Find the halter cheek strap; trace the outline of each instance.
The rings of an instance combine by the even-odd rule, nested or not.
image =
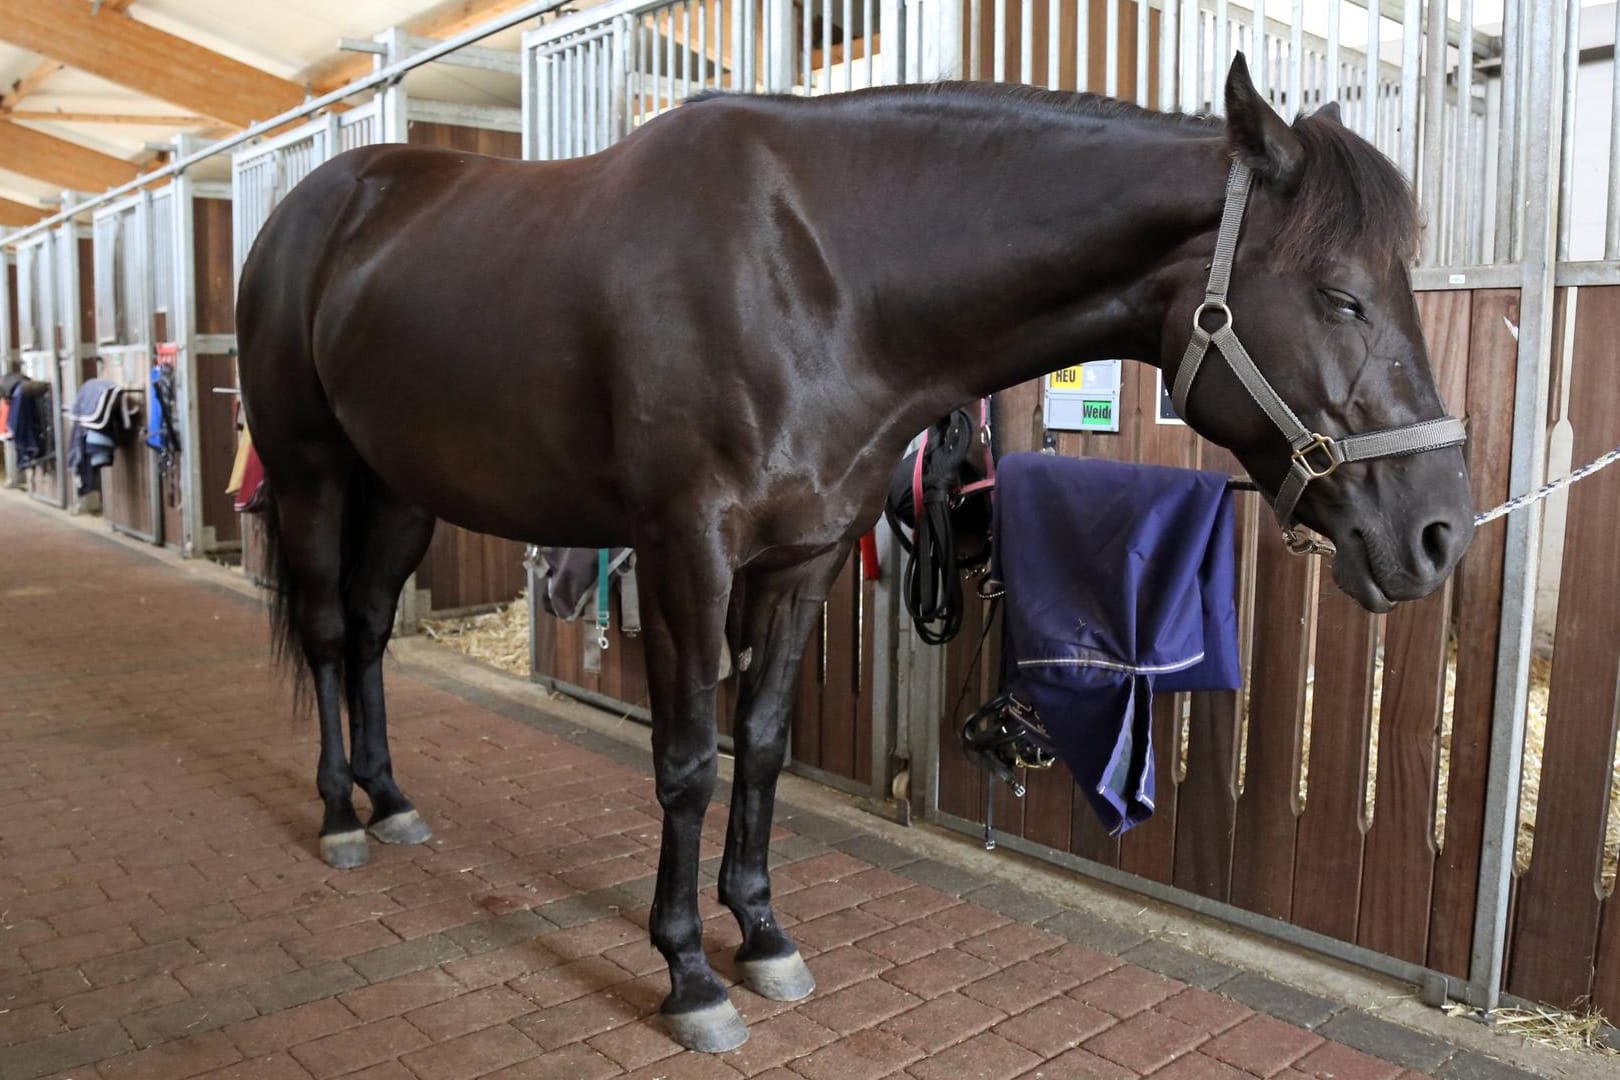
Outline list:
[[[1219,351],[1246,391],[1287,439],[1292,452],[1289,469],[1272,504],[1285,532],[1295,524],[1294,511],[1309,482],[1331,475],[1343,463],[1414,454],[1461,444],[1467,439],[1463,420],[1449,416],[1372,433],[1336,438],[1310,431],[1263,376],[1235,334],[1233,314],[1226,301],[1238,241],[1252,178],[1249,167],[1234,161],[1228,180],[1225,204],[1205,298],[1194,313],[1191,336],[1171,390],[1176,410],[1184,417],[1197,374],[1212,345]],[[1218,315],[1222,323],[1212,331],[1203,329],[1204,318]]]

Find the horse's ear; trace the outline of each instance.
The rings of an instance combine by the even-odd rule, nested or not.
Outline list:
[[[1225,94],[1228,138],[1233,154],[1278,190],[1286,192],[1296,187],[1304,162],[1304,149],[1296,135],[1259,94],[1252,83],[1243,52],[1238,52],[1234,58],[1226,81]]]
[[[1332,101],[1321,106],[1312,114],[1313,118],[1319,118],[1329,120],[1342,126],[1342,121],[1340,105],[1337,101]]]

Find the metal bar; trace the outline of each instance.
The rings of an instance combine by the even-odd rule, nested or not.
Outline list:
[[[1178,107],[1177,88],[1177,63],[1179,36],[1176,5],[1173,0],[1167,0],[1161,11],[1159,93],[1158,108],[1163,111],[1173,111]]]
[[[1580,37],[1580,0],[1566,0],[1565,15],[1566,19],[1563,86],[1562,90],[1561,135],[1562,158],[1559,173],[1559,182],[1557,259],[1569,259],[1573,212],[1574,154],[1574,132],[1579,65]],[[1620,75],[1620,54],[1615,57],[1614,71]],[[1615,125],[1611,116],[1611,130],[1620,130]]]
[[[1560,287],[1579,287],[1583,286],[1612,285],[1620,278],[1620,259],[1567,262],[1558,263],[1555,272],[1555,286]]]
[[[1149,104],[1150,11],[1151,6],[1148,0],[1137,0],[1136,41],[1136,81],[1135,100],[1138,105],[1146,108]],[[1227,0],[1219,0],[1224,5]]]
[[[1328,26],[1327,31],[1327,50],[1324,61],[1325,67],[1320,103],[1338,100],[1340,95],[1340,81],[1339,62],[1341,27],[1341,6],[1339,0],[1328,0],[1327,5]]]
[[[1459,204],[1457,208],[1458,228],[1462,231],[1460,250],[1454,247],[1453,258],[1468,263],[1478,263],[1480,227],[1475,218],[1475,209],[1481,200],[1476,198],[1476,189],[1483,183],[1484,169],[1474,167],[1477,144],[1473,111],[1473,64],[1465,58],[1470,57],[1473,32],[1474,0],[1461,0],[1460,16],[1462,37],[1456,91],[1458,100],[1457,119],[1461,169],[1457,171]]]
[[[1620,56],[1611,58],[1611,94],[1609,164],[1604,254],[1606,260],[1620,259]],[[1615,20],[1611,40],[1620,44],[1620,2],[1615,7]]]
[[[1214,52],[1211,76],[1214,81],[1210,98],[1213,112],[1220,115],[1223,111],[1223,95],[1217,92],[1220,76],[1232,54],[1230,42],[1230,14],[1228,0],[1216,0],[1215,11],[1215,23]]]
[[[1422,166],[1417,185],[1421,205],[1430,227],[1424,230],[1422,241],[1422,263],[1435,264],[1441,251],[1441,232],[1445,208],[1442,172],[1445,152],[1444,104],[1447,67],[1447,46],[1444,32],[1445,0],[1427,0],[1425,39],[1426,55],[1423,76]]]
[[[1183,35],[1180,63],[1181,112],[1195,113],[1200,105],[1198,100],[1201,89],[1201,54],[1198,46],[1201,23],[1198,0],[1182,0],[1181,25]]]
[[[1285,116],[1296,115],[1303,111],[1304,53],[1303,36],[1304,0],[1293,0],[1290,29],[1288,92]]]
[[[830,91],[832,85],[831,70],[831,59],[832,55],[831,40],[832,21],[831,16],[832,0],[822,0],[821,42],[822,46],[822,88]]]
[[[843,0],[843,20],[841,28],[842,54],[844,73],[843,85],[846,91],[854,88],[853,78],[854,62],[852,53],[853,45],[853,0]]]
[[[682,23],[682,32],[680,53],[681,83],[682,88],[681,93],[682,99],[691,96],[693,56],[691,46],[692,39],[691,14],[691,0],[685,0],[680,6]]]
[[[1366,78],[1363,100],[1362,134],[1370,141],[1377,142],[1380,99],[1380,71],[1381,29],[1382,15],[1378,3],[1367,3],[1368,24],[1367,28],[1366,61]]]
[[[1556,208],[1553,203],[1562,132],[1557,116],[1562,99],[1562,36],[1566,23],[1555,0],[1529,0],[1527,5],[1525,131],[1527,182],[1525,187],[1524,284],[1521,294],[1509,494],[1525,494],[1540,485],[1545,472],[1554,292]],[[1540,503],[1508,520],[1483,840],[1470,972],[1471,988],[1483,999],[1474,1003],[1493,1009],[1499,997],[1504,972],[1508,900],[1511,883],[1528,700],[1541,515]]]
[[[1019,81],[1026,84],[1033,83],[1034,19],[1035,0],[1020,0],[1020,27],[1021,31],[1019,69]]]
[[[1104,94],[1110,97],[1117,97],[1119,92],[1119,0],[1104,0],[1105,8],[1105,71]]]
[[[1400,144],[1399,164],[1403,172],[1416,184],[1418,167],[1419,127],[1419,86],[1422,40],[1418,29],[1422,18],[1422,0],[1405,0],[1402,28],[1402,59],[1400,93],[1400,123],[1402,136]]]
[[[803,86],[805,94],[810,95],[814,93],[814,71],[812,43],[813,39],[812,0],[802,0],[802,24],[801,28],[802,44]]]
[[[1497,122],[1497,227],[1495,231],[1495,248],[1492,254],[1497,262],[1511,261],[1515,252],[1516,197],[1521,158],[1520,149],[1520,55],[1523,22],[1523,5],[1511,3],[1502,10],[1502,114]]]
[[[1271,73],[1271,56],[1266,41],[1266,27],[1265,0],[1253,0],[1253,15],[1252,48],[1257,61],[1252,76],[1258,93],[1263,100],[1269,100]]]
[[[1047,73],[1046,82],[1049,89],[1056,90],[1061,89],[1060,72],[1060,30],[1062,6],[1061,0],[1049,0],[1048,7],[1047,36]],[[1144,3],[1143,10],[1147,10]]]
[[[1090,0],[1076,0],[1076,90],[1085,92],[1090,91],[1089,58]]]
[[[1513,263],[1500,264],[1435,267],[1416,267],[1411,272],[1412,287],[1416,291],[1440,291],[1458,289],[1520,288],[1524,280],[1521,267]]]
[[[865,68],[865,86],[874,86],[875,59],[874,54],[879,38],[873,19],[874,11],[873,0],[862,0],[862,33]],[[974,50],[978,50],[978,7],[980,0],[972,0],[974,8],[973,31],[971,38]],[[973,78],[977,78],[977,66],[975,62]]]
[[[993,50],[992,77],[995,82],[1006,82],[1007,23],[1006,0],[994,0],[994,12],[992,46]],[[911,44],[910,38],[907,46]]]

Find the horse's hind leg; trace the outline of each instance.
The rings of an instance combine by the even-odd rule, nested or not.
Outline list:
[[[673,1037],[688,1049],[723,1053],[747,1040],[747,1030],[705,957],[697,902],[700,833],[717,775],[716,694],[732,571],[711,534],[681,544],[637,542],[637,558],[643,572],[643,626],[653,723],[652,739],[656,794],[664,813],[659,864],[650,920],[651,939],[668,964],[672,989],[660,1008]]]
[[[351,485],[351,499],[361,501],[350,508],[350,527],[354,530],[353,565],[344,576],[343,601],[347,633],[345,662],[351,742],[351,766],[355,780],[366,793],[373,808],[369,831],[384,843],[416,844],[431,839],[431,832],[393,778],[387,735],[382,658],[392,632],[400,591],[425,554],[433,536],[434,517],[399,498],[376,477],[362,470]]]
[[[743,647],[752,651],[751,662],[743,674],[734,730],[736,768],[728,829],[719,880],[720,899],[736,916],[744,938],[735,958],[747,986],[766,998],[788,1001],[801,999],[814,990],[814,980],[791,938],[777,925],[771,903],[768,852],[777,780],[785,760],[791,706],[804,649],[827,592],[847,557],[848,547],[843,546],[789,570],[748,577],[744,596]]]
[[[353,780],[349,762],[345,757],[342,727],[343,688],[341,682],[345,642],[345,621],[340,588],[347,467],[324,473],[309,469],[301,483],[284,483],[274,490],[278,545],[284,574],[291,578],[280,583],[284,597],[290,597],[291,628],[308,664],[315,694],[320,730],[320,753],[317,771],[317,788],[325,808],[320,833],[321,858],[336,869],[363,865],[369,857],[365,834],[352,803]]]

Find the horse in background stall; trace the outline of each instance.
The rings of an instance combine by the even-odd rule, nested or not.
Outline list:
[[[1466,465],[1429,368],[1408,273],[1419,223],[1409,188],[1392,164],[1325,109],[1287,124],[1256,93],[1240,55],[1227,78],[1225,119],[1159,114],[1098,96],[969,83],[886,88],[816,98],[708,96],[649,122],[606,152],[540,164],[389,144],[353,150],[320,167],[276,208],[243,267],[238,312],[242,398],[271,489],[277,641],[311,677],[320,726],[321,854],[335,867],[364,863],[368,841],[421,843],[430,833],[390,772],[381,661],[401,588],[426,551],[436,519],[523,542],[586,547],[634,546],[640,566],[657,798],[665,813],[650,936],[670,966],[665,1021],[682,1046],[716,1052],[739,1045],[748,1032],[704,956],[697,902],[700,826],[716,780],[716,690],[729,608],[739,611],[733,655],[752,654],[737,697],[735,782],[718,891],[743,928],[737,968],[756,992],[787,1001],[809,994],[815,982],[772,910],[766,851],[796,674],[813,620],[852,544],[878,517],[891,471],[914,434],[958,405],[1076,362],[1118,356],[1145,357],[1176,377],[1191,427],[1232,451],[1276,502],[1285,527],[1296,517],[1336,542],[1335,581],[1371,611],[1432,592],[1452,570],[1473,532]],[[351,800],[357,783],[373,805],[364,827]]]

